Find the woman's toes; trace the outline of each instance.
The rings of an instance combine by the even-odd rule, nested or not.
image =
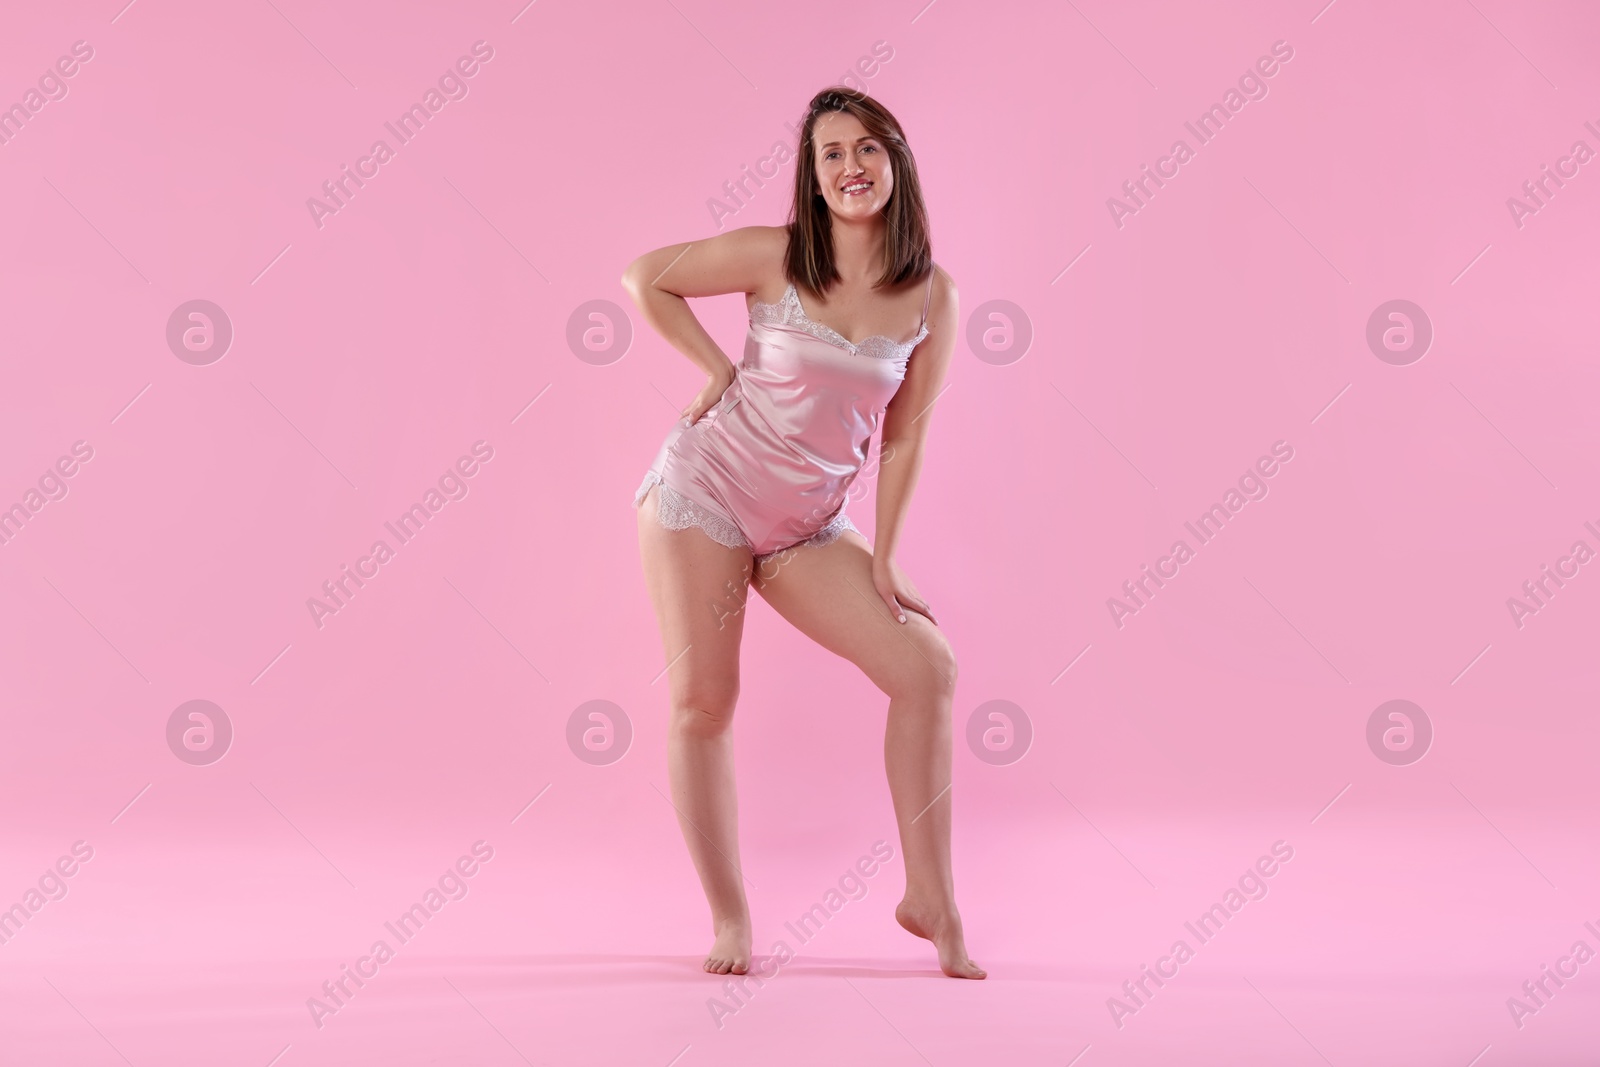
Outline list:
[[[748,924],[725,924],[720,928],[704,966],[705,972],[717,974],[747,973],[751,950]]]
[[[981,979],[986,977],[987,972],[968,958],[964,963],[955,965],[949,973],[949,976],[976,979]]]

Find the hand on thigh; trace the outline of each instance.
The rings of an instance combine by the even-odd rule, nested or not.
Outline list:
[[[797,548],[756,567],[751,584],[782,617],[824,647],[858,665],[879,688],[890,696],[915,690],[948,692],[953,689],[957,670],[953,653],[943,631],[923,615],[907,610],[907,623],[895,622],[872,580],[872,551],[862,534],[849,530],[829,545]]]

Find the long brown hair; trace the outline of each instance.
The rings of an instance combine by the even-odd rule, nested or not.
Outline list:
[[[810,101],[800,133],[793,199],[788,218],[789,241],[786,258],[786,279],[802,283],[813,292],[823,293],[840,278],[833,256],[830,209],[816,185],[816,160],[813,133],[817,121],[823,114],[844,112],[855,116],[869,134],[885,146],[889,154],[894,186],[889,200],[882,209],[887,228],[884,247],[884,268],[875,288],[926,278],[933,267],[927,215],[915,162],[898,121],[887,109],[864,93],[837,84],[818,92]]]

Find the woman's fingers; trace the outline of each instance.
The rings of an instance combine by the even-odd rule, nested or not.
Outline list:
[[[889,609],[891,617],[903,625],[907,620],[906,611],[913,611],[924,616],[937,626],[937,621],[933,615],[930,607],[903,576],[892,572],[875,579],[880,597]]]
[[[892,616],[900,623],[907,622],[906,610],[912,611],[924,616],[937,625],[937,621],[933,616],[931,610],[925,601],[913,595],[904,593],[885,597],[885,602],[889,608]]]
[[[726,391],[727,386],[720,386],[715,382],[708,382],[685,409],[681,413],[686,425],[691,425],[696,422],[708,411],[719,402]]]
[[[918,597],[906,597],[902,596],[901,601],[916,612],[925,616],[932,622],[937,623],[933,616],[930,608],[925,601]]]

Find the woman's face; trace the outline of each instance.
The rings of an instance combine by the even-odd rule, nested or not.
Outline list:
[[[819,189],[829,207],[835,214],[848,218],[865,218],[880,210],[888,203],[893,187],[893,177],[888,150],[878,139],[870,135],[857,117],[847,112],[830,112],[820,115],[812,130],[816,162],[815,174]]]

